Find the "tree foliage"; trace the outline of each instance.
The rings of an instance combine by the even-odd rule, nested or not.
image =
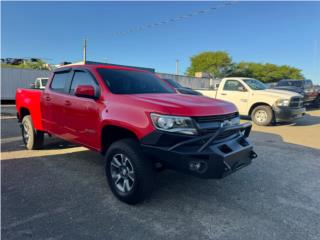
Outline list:
[[[301,70],[287,65],[280,65],[280,66],[273,64],[268,63],[264,64],[251,62],[241,62],[237,64],[234,64],[233,69],[227,76],[256,78],[264,82],[274,82],[278,81],[282,79],[304,79],[303,75],[301,74]]]
[[[187,74],[190,76],[194,76],[196,72],[207,72],[211,74],[212,76],[217,77],[221,77],[226,74],[232,63],[232,60],[228,53],[227,53],[223,51],[218,51],[214,52],[203,52],[199,54],[192,57],[191,58],[191,65],[187,70]]]
[[[1,67],[14,68],[30,69],[47,70],[48,70],[48,68],[44,61],[40,60],[39,60],[35,62],[27,61],[26,61],[20,64],[15,65],[11,64],[7,64],[3,63],[2,62]]]
[[[213,77],[219,78],[228,76],[239,77],[246,77],[255,78],[260,80],[264,82],[275,82],[281,79],[303,79],[304,77],[302,74],[300,69],[286,65],[277,65],[269,63],[261,64],[263,63],[247,62],[233,63],[228,53],[221,51],[215,52],[203,52],[191,57],[191,66],[187,70],[187,74],[192,77],[197,72],[209,72]]]

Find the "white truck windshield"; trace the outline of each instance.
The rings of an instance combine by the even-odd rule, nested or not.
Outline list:
[[[260,81],[255,79],[244,79],[243,81],[253,90],[263,90],[267,89],[267,86]]]

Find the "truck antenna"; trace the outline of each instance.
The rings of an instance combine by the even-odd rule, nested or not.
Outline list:
[[[176,75],[179,75],[179,59],[177,59],[176,62]]]
[[[83,63],[86,64],[86,56],[87,44],[87,40],[85,37],[84,41],[83,52]]]

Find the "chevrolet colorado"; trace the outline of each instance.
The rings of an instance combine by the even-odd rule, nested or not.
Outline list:
[[[81,64],[64,66],[54,71],[44,91],[32,89],[16,89],[16,106],[18,119],[21,123],[22,137],[27,149],[37,149],[42,147],[45,133],[76,143],[103,154],[106,161],[105,173],[110,187],[115,196],[122,201],[131,204],[135,204],[150,196],[155,183],[155,173],[158,168],[169,168],[203,178],[222,178],[250,164],[252,159],[257,156],[252,145],[247,139],[251,129],[251,123],[240,124],[237,109],[233,104],[205,97],[177,94],[171,86],[150,72],[141,69],[102,64]]]

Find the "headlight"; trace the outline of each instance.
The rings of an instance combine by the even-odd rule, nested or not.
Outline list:
[[[197,134],[197,131],[193,123],[191,118],[187,117],[173,116],[167,115],[163,115],[152,113],[150,114],[153,124],[156,129],[163,131],[193,135]]]
[[[276,106],[289,106],[290,100],[288,99],[278,99],[276,102]]]

